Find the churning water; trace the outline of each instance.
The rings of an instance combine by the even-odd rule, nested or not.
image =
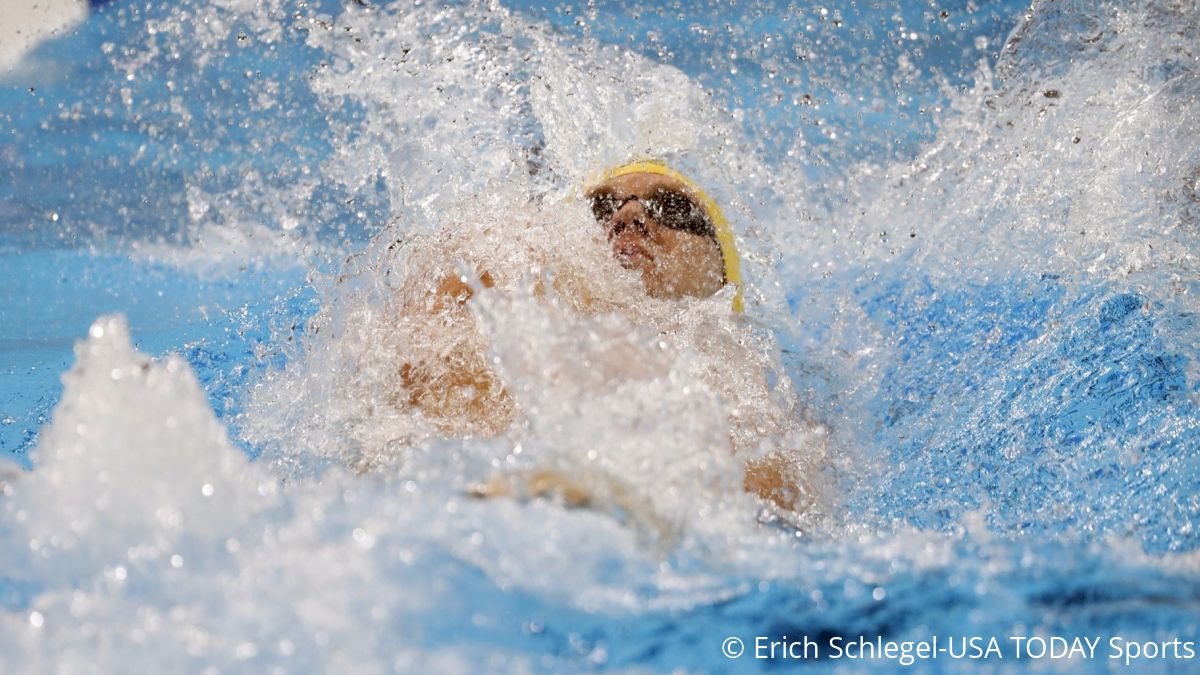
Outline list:
[[[898,658],[850,659],[827,648],[839,641],[998,640],[1002,655],[920,660],[921,669],[1030,666],[1011,637],[1102,638],[1094,654],[1035,661],[1052,670],[1122,668],[1136,641],[1142,668],[1187,670],[1193,662],[1178,644],[1200,640],[1200,267],[1200,7],[1189,1],[714,3],[199,1],[170,2],[104,2],[77,29],[28,53],[0,79],[0,470],[0,670],[7,672],[554,672],[595,668],[716,671],[791,663],[753,659],[755,637],[818,640],[822,667],[898,668]],[[651,300],[608,258],[580,191],[602,169],[642,156],[665,158],[707,188],[735,225],[747,280],[745,316],[730,317],[728,294],[683,304]],[[483,422],[419,411],[407,402],[401,369],[417,353],[487,360],[506,393]],[[797,451],[809,500],[800,516],[774,513],[741,491],[742,460],[783,447]],[[545,466],[566,472],[606,496],[581,509],[554,499],[472,499],[468,485]],[[479,291],[466,317],[480,332],[455,330],[411,308],[443,273],[495,272],[497,288]],[[731,636],[748,646],[736,660],[721,651]]]

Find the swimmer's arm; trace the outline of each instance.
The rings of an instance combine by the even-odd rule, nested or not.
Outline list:
[[[447,274],[440,281],[432,293],[432,312],[439,313],[450,307],[465,305],[474,295],[474,288],[468,283],[466,278],[457,274]],[[478,282],[485,288],[494,288],[495,282],[490,272],[484,270],[477,275]]]
[[[478,498],[517,497],[558,497],[568,506],[577,507],[593,506],[596,499],[597,488],[594,477],[590,480],[569,476],[560,471],[551,469],[541,469],[524,472],[495,474],[489,481],[471,486],[468,493]],[[779,451],[747,462],[743,484],[744,490],[784,510],[799,513],[812,499],[803,488],[803,476],[790,452]],[[631,493],[617,484],[609,482],[604,491],[609,499],[627,507],[632,500]]]
[[[512,412],[512,401],[481,353],[477,353],[470,340],[460,343],[453,339],[455,345],[452,349],[407,360],[399,366],[398,376],[407,396],[407,404],[422,411],[430,422],[448,432],[461,432],[468,428],[477,433],[499,433],[509,422]],[[405,309],[411,313],[452,318],[448,326],[435,321],[431,329],[447,331],[462,331],[462,336],[477,330],[469,314],[462,309],[479,287],[492,288],[496,283],[488,271],[478,273],[476,285],[469,284],[467,279],[458,274],[447,274],[425,295],[425,301]]]
[[[579,480],[573,479],[560,471],[551,469],[538,469],[520,472],[495,474],[487,482],[474,484],[467,489],[471,496],[482,499],[510,497],[558,497],[569,507],[586,507],[591,505],[594,498],[592,491]]]

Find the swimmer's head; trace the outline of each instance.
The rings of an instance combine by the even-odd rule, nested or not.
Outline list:
[[[681,174],[658,162],[643,161],[629,164],[608,171],[586,191],[597,220],[603,226],[617,260],[624,268],[639,271],[648,296],[660,298],[709,297],[730,282],[738,287],[732,308],[740,313],[742,307],[740,269],[731,229],[719,207],[699,186]]]

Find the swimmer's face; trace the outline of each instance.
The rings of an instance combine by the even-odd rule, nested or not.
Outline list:
[[[686,185],[671,177],[648,173],[633,173],[613,178],[587,191],[597,219],[604,228],[615,258],[624,268],[640,272],[647,295],[658,298],[675,299],[686,296],[708,297],[724,286],[724,269],[721,251],[702,208],[692,198]]]

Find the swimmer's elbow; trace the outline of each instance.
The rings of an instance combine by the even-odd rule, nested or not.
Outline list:
[[[750,460],[746,465],[743,486],[745,491],[773,504],[783,510],[799,513],[806,509],[809,503],[803,481],[804,477],[794,461],[789,457],[790,453],[776,452],[766,456]]]

